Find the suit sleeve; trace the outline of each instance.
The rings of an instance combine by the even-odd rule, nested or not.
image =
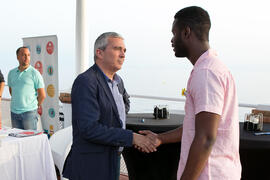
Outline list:
[[[128,130],[125,130],[121,128],[109,127],[109,120],[113,114],[109,114],[111,106],[109,103],[104,103],[104,107],[100,107],[100,101],[106,97],[101,97],[101,87],[97,85],[97,81],[93,80],[89,80],[88,77],[83,76],[79,76],[75,81],[73,85],[71,96],[72,96],[72,114],[73,128],[78,128],[79,135],[86,140],[94,143],[112,146],[132,146],[133,136],[132,131]],[[104,114],[107,114],[107,119],[100,119],[106,117]]]

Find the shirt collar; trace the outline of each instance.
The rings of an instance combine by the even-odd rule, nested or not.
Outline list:
[[[115,84],[119,84],[120,83],[120,79],[118,75],[117,76],[116,72],[113,78],[113,81],[110,79],[108,77],[99,67],[97,64],[97,67],[102,73],[107,83],[108,82],[112,83],[114,81],[115,82],[117,83]]]
[[[23,71],[21,72],[26,72],[30,69],[31,65],[30,65]],[[17,68],[17,72],[20,72],[19,67]]]
[[[213,56],[217,56],[217,55],[216,51],[210,48],[200,56],[196,62],[193,68],[194,69],[200,66],[200,64],[202,64],[206,58]]]

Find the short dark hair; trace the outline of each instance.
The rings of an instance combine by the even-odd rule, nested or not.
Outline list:
[[[28,50],[28,47],[24,46],[20,47],[16,50],[16,53],[17,57],[21,49],[27,48]]]
[[[203,9],[200,7],[195,6],[191,6],[182,9],[175,14],[174,19],[177,20],[176,25],[180,30],[183,28],[188,26],[195,34],[199,40],[204,41],[209,41],[209,32],[211,25],[210,17],[209,16],[208,12]]]

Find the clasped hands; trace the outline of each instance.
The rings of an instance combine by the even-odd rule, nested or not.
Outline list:
[[[148,130],[139,131],[140,134],[134,133],[133,134],[133,144],[135,148],[136,148],[142,152],[151,153],[149,152],[154,152],[158,149],[155,149],[161,144],[161,140],[158,137],[158,135]]]

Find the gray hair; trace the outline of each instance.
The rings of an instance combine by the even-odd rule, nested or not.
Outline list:
[[[96,50],[98,49],[105,50],[108,44],[108,38],[119,38],[124,40],[124,38],[119,34],[115,32],[106,32],[102,34],[96,39],[94,46],[94,60],[95,62],[97,58],[96,54]]]

